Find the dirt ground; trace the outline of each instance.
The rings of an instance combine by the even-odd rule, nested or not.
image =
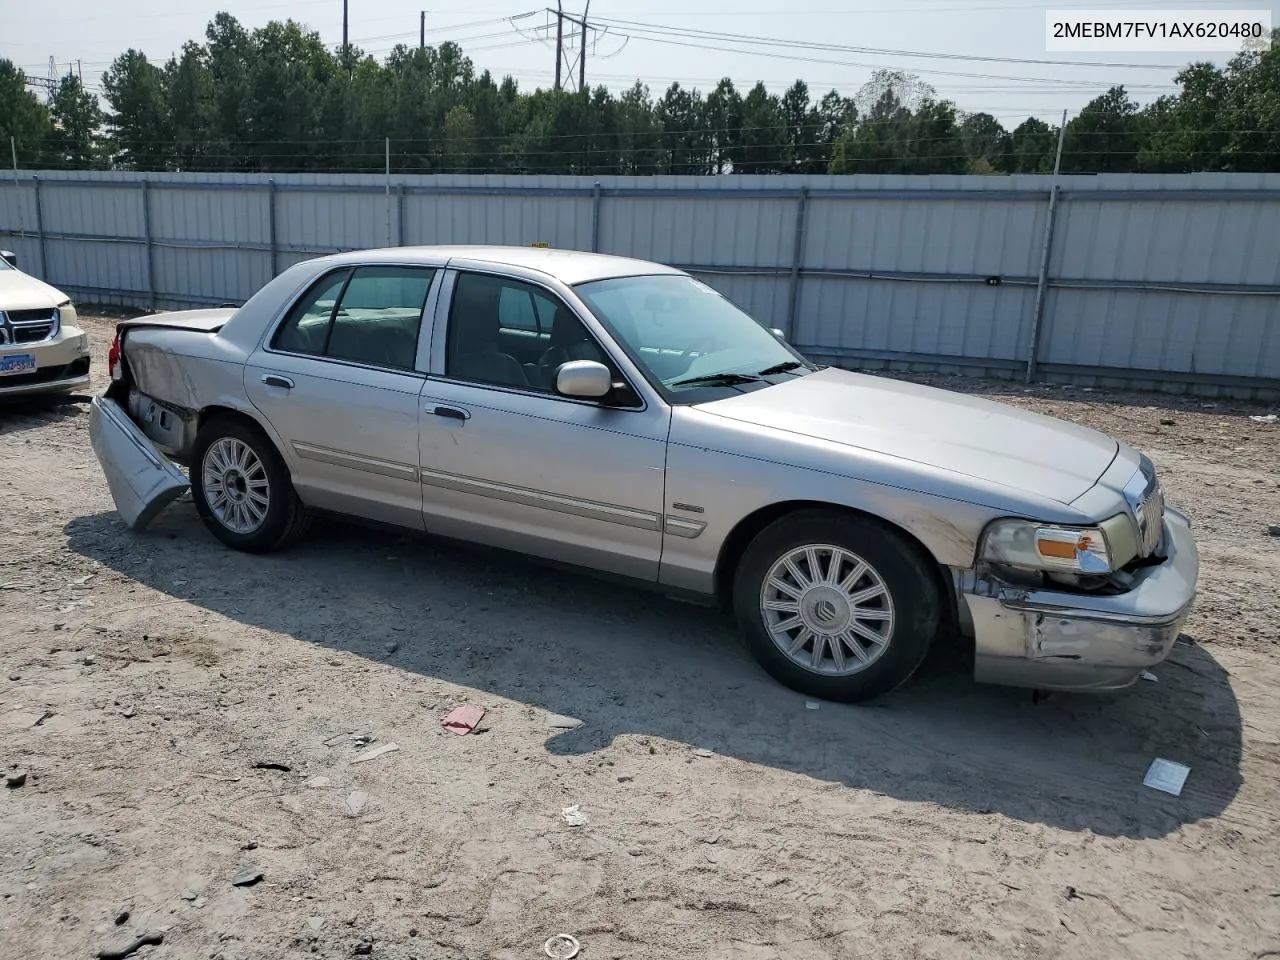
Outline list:
[[[1112,697],[1050,697],[972,684],[959,660],[941,651],[911,685],[874,706],[813,708],[759,671],[714,612],[510,559],[329,523],[285,554],[254,558],[226,551],[203,530],[189,501],[171,506],[144,535],[131,535],[117,518],[88,441],[86,398],[0,410],[0,764],[26,782],[0,792],[0,958],[89,958],[151,929],[165,935],[137,958],[537,958],[551,935],[574,934],[585,958],[1200,958],[1280,958],[1280,600],[1280,542],[1265,527],[1280,523],[1280,426],[1248,419],[1269,409],[1223,401],[934,379],[1110,431],[1145,450],[1161,470],[1170,499],[1193,517],[1203,556],[1201,600],[1158,679]],[[1152,757],[1187,762],[1193,771],[1178,799],[1140,785]],[[438,717],[463,702],[487,711],[477,733],[461,738],[442,729]],[[88,319],[100,379],[112,322]],[[393,743],[399,749],[356,764],[363,751]],[[243,866],[258,883],[232,885]],[[573,805],[586,823],[565,823]]]

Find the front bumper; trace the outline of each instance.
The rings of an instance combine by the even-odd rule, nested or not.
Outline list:
[[[7,343],[0,347],[0,357],[14,355],[35,355],[36,367],[35,372],[13,375],[0,375],[0,399],[66,393],[87,388],[90,383],[90,356],[87,340],[77,327],[64,327],[54,339],[32,343]]]
[[[975,678],[980,681],[1050,690],[1105,691],[1129,687],[1143,671],[1165,659],[1194,600],[1199,563],[1198,552],[1187,521],[1171,509],[1164,517],[1164,562],[1138,570],[1132,588],[1122,594],[1107,596],[1017,587],[989,577],[976,577],[962,583],[961,599],[971,618],[976,647]]]

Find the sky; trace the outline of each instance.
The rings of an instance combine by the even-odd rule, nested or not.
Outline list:
[[[910,70],[966,112],[989,111],[1010,128],[1029,115],[1056,122],[1064,109],[1073,114],[1112,84],[1124,84],[1141,103],[1175,91],[1174,73],[1190,59],[1222,61],[1230,55],[1046,53],[1044,11],[1074,9],[1271,10],[1273,23],[1280,25],[1280,0],[1145,0],[790,0],[790,4],[746,0],[592,0],[588,21],[597,24],[587,43],[587,81],[620,91],[640,78],[657,97],[674,81],[707,91],[726,75],[744,92],[758,80],[779,94],[798,77],[806,81],[815,100],[831,88],[852,96],[876,68]],[[330,47],[342,42],[342,0],[128,0],[42,0],[37,4],[9,0],[0,7],[0,54],[32,75],[47,76],[52,56],[59,74],[78,66],[88,87],[100,93],[100,76],[115,56],[133,46],[162,63],[189,39],[203,39],[205,26],[215,13],[225,9],[249,27],[291,17],[316,30]],[[427,10],[427,42],[458,41],[479,69],[516,77],[522,89],[551,86],[554,73],[554,20],[536,0],[445,0]],[[423,0],[348,0],[351,43],[381,58],[397,43],[416,44]],[[786,44],[834,44],[899,52],[887,53],[818,50]],[[586,0],[564,0],[565,10],[581,17]],[[744,41],[707,37],[706,31],[757,39]],[[1011,63],[998,58],[1039,61]]]

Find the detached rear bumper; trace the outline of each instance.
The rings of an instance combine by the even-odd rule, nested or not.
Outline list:
[[[1132,589],[1120,595],[1102,596],[1019,588],[994,579],[978,578],[961,594],[972,618],[976,647],[975,676],[979,681],[1052,690],[1105,691],[1129,687],[1143,671],[1165,659],[1194,600],[1198,569],[1198,552],[1187,522],[1172,510],[1165,511],[1165,561],[1138,571]]]
[[[118,404],[108,398],[94,397],[91,403],[89,430],[92,446],[101,466],[118,511],[131,529],[141,530],[169,503],[182,494],[189,486],[188,480],[176,466],[156,451],[152,443],[131,420]]]

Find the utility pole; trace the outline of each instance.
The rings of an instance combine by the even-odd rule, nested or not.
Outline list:
[[[343,16],[342,39],[342,51],[343,59],[347,62],[348,68],[350,68],[349,55],[349,35],[348,30],[349,26],[348,7],[348,0],[343,0]]]
[[[419,50],[422,51],[425,49],[425,21],[426,11],[420,11],[420,37]]]
[[[579,61],[579,93],[585,93],[586,89],[585,82],[585,67],[587,51],[587,37],[588,27],[587,18],[589,11],[590,0],[587,1],[582,20],[580,22],[582,31],[581,36],[581,47]]]
[[[561,68],[563,37],[563,23],[564,15],[561,0],[557,0],[556,53],[555,78],[555,91],[561,91]]]

